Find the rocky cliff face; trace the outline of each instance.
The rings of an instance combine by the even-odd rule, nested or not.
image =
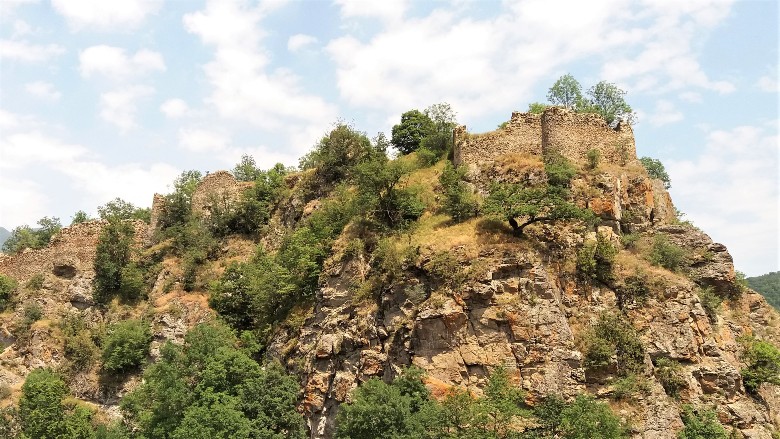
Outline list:
[[[336,253],[327,264],[328,269],[314,309],[298,334],[278,334],[269,354],[287,360],[288,367],[305,377],[302,409],[309,420],[313,438],[330,438],[339,404],[349,400],[351,390],[370,377],[392,378],[403,366],[414,365],[427,371],[427,385],[439,396],[450,386],[465,386],[478,394],[492,368],[503,364],[527,392],[527,402],[531,405],[549,393],[569,397],[585,392],[610,400],[616,412],[630,423],[635,438],[674,438],[682,427],[681,405],[691,403],[714,407],[722,424],[736,428],[738,437],[770,438],[778,425],[780,387],[763,384],[757,397],[746,394],[742,381],[739,336],[754,335],[778,343],[778,316],[759,295],[736,285],[732,260],[725,248],[691,225],[675,223],[672,204],[664,187],[642,175],[605,172],[579,178],[572,186],[592,189],[580,192],[579,202],[594,208],[608,226],[597,231],[621,248],[617,231],[634,232],[641,238],[632,249],[623,248],[617,256],[614,287],[583,280],[574,267],[578,247],[596,234],[558,225],[530,226],[525,239],[517,238],[498,225],[479,219],[455,226],[443,218],[397,242],[399,248],[414,248],[397,280],[369,297],[356,298],[355,286],[368,278],[375,269],[363,255]],[[646,353],[641,377],[647,388],[630,397],[618,397],[617,378],[608,372],[589,370],[584,363],[583,343],[588,330],[601,315],[620,312],[620,306],[639,336]],[[643,255],[655,236],[663,236],[680,247],[691,257],[675,272],[651,265]],[[666,395],[654,365],[661,357],[679,362],[684,383],[678,397]],[[650,296],[642,303],[619,304],[619,285],[637,272],[642,272]],[[729,298],[714,319],[705,311],[699,296],[703,286]],[[515,173],[512,180],[534,179],[534,165]],[[449,255],[446,274],[433,262]]]
[[[452,386],[464,386],[478,395],[493,367],[504,365],[527,393],[527,403],[532,405],[548,394],[570,397],[586,392],[610,402],[615,412],[630,423],[635,438],[674,438],[682,427],[681,408],[686,402],[713,407],[722,423],[735,429],[737,437],[770,439],[780,423],[780,387],[764,383],[755,396],[746,393],[740,372],[745,366],[738,337],[751,334],[780,346],[779,316],[759,295],[736,284],[732,259],[725,248],[691,225],[677,223],[670,197],[660,182],[650,179],[640,166],[604,165],[595,171],[583,172],[571,183],[575,202],[594,211],[603,219],[598,231],[567,223],[530,225],[522,238],[512,234],[508,226],[481,217],[455,225],[448,217],[427,212],[412,230],[387,239],[396,259],[391,268],[382,267],[367,248],[378,246],[354,227],[346,227],[326,263],[316,300],[310,309],[296,311],[297,323],[273,335],[267,356],[281,361],[302,378],[301,409],[308,420],[312,438],[331,438],[339,404],[349,400],[351,391],[370,377],[393,378],[404,366],[415,365],[427,371],[427,384],[437,396]],[[38,288],[25,287],[16,308],[0,316],[0,385],[8,385],[16,396],[25,376],[34,367],[59,367],[63,358],[63,342],[56,321],[69,313],[80,313],[91,328],[140,314],[150,317],[154,331],[152,360],[165,340],[180,342],[189,327],[213,317],[204,289],[186,292],[181,288],[182,262],[174,257],[164,259],[148,300],[135,307],[121,306],[98,309],[91,300],[92,261],[100,223],[65,230],[47,250],[0,257],[0,271],[24,284],[40,274],[43,282]],[[584,359],[587,333],[602,315],[624,314],[644,347],[643,389],[625,396],[613,370],[588,368]],[[483,165],[471,178],[475,189],[484,192],[490,181],[537,183],[545,180],[544,167],[539,158],[507,154]],[[115,386],[101,381],[96,367],[76,373],[70,383],[73,394],[118,416],[117,399],[137,383],[137,375]],[[605,283],[583,278],[576,269],[577,253],[598,234],[617,248],[612,281]],[[317,200],[306,203],[293,197],[278,207],[262,240],[270,250],[282,232],[318,208]],[[252,254],[253,242],[230,238],[202,271],[216,277],[231,260],[245,260]],[[647,259],[656,236],[680,247],[686,256],[675,272],[653,265]],[[667,394],[659,377],[658,359],[678,361],[682,380],[678,397]],[[44,315],[21,339],[13,334],[30,302],[40,303]],[[622,290],[633,276],[647,292],[643,300],[624,300]],[[705,290],[727,298],[714,315],[701,300]],[[148,237],[146,227],[138,223],[136,237]],[[620,236],[632,233],[631,244]],[[361,239],[364,245],[356,247],[350,244]]]

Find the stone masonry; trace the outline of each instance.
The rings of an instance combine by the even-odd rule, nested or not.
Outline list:
[[[620,124],[613,130],[599,115],[578,113],[560,107],[550,107],[541,115],[515,112],[505,126],[494,131],[480,134],[469,134],[464,126],[456,128],[454,135],[454,152],[453,161],[455,165],[465,164],[474,170],[508,153],[518,153],[539,156],[549,153],[556,152],[579,164],[585,161],[587,152],[592,149],[599,150],[603,162],[623,164],[636,160],[636,151],[632,128],[627,124]]]

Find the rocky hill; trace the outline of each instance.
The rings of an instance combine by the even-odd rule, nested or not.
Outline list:
[[[278,362],[301,383],[297,406],[312,438],[333,438],[341,406],[356,399],[354,390],[373,377],[389,382],[409,366],[420,368],[433,398],[445,399],[452,389],[467,389],[474,399],[483,395],[491,374],[501,369],[524,394],[523,406],[533,408],[553,395],[567,401],[586,393],[607,404],[635,438],[675,438],[686,425],[688,409],[710,410],[733,437],[773,438],[780,424],[779,368],[758,377],[758,345],[780,346],[779,316],[761,296],[738,282],[728,250],[691,224],[679,221],[663,182],[651,178],[637,159],[630,127],[610,127],[597,117],[552,108],[539,115],[516,113],[506,125],[492,133],[470,134],[464,126],[455,130],[453,155],[458,171],[445,160],[425,160],[420,151],[389,162],[360,134],[340,126],[323,139],[299,172],[280,168],[255,175],[255,184],[240,182],[224,171],[196,179],[190,190],[182,178],[175,194],[154,196],[151,225],[134,221],[132,266],[142,272],[143,293],[129,301],[119,296],[95,300],[96,252],[107,221],[86,223],[62,230],[45,249],[0,257],[0,273],[16,281],[11,308],[0,316],[0,378],[5,406],[17,403],[25,377],[37,367],[53,368],[66,376],[70,393],[106,418],[125,421],[140,429],[145,421],[119,409],[120,400],[139,386],[143,366],[116,377],[106,376],[106,356],[74,371],[64,319],[77,315],[86,334],[99,334],[115,322],[137,318],[149,323],[152,335],[148,363],[159,361],[166,340],[180,345],[193,326],[221,317],[239,333],[258,341],[257,357]],[[520,210],[490,215],[490,203],[508,206],[519,198]],[[534,422],[512,426],[512,430],[531,432]],[[510,224],[530,218],[538,218],[519,230]],[[30,304],[41,308],[31,323]]]

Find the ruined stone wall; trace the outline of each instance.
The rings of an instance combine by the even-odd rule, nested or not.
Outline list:
[[[214,200],[226,200],[235,201],[239,200],[244,190],[253,184],[250,182],[238,182],[233,175],[226,171],[217,171],[204,177],[195,190],[192,197],[192,210],[196,215],[209,216],[211,205]]]
[[[588,150],[595,149],[600,152],[602,162],[623,165],[636,160],[636,148],[632,129],[628,124],[620,125],[614,130],[599,115],[573,112],[560,107],[550,107],[542,115],[514,112],[506,126],[490,132],[478,134],[469,134],[465,126],[457,127],[454,133],[454,148],[453,161],[455,165],[465,164],[472,168],[480,169],[485,163],[494,162],[498,157],[511,153],[515,153],[542,156],[547,153],[556,152],[577,163],[585,163]]]
[[[542,150],[544,154],[556,152],[577,163],[582,163],[586,161],[586,153],[593,148],[599,151],[603,162],[624,165],[636,159],[636,149],[632,128],[627,124],[620,125],[615,129],[611,128],[600,115],[585,113],[578,113],[557,107],[546,109],[542,116]]]
[[[75,272],[92,270],[98,238],[106,222],[102,220],[97,220],[78,224],[63,229],[53,236],[48,246],[41,249],[28,249],[16,254],[0,254],[0,273],[12,277],[20,283],[25,283],[36,274],[62,270]],[[146,240],[148,225],[142,221],[136,219],[133,223],[135,231],[136,245]]]
[[[483,163],[493,161],[498,157],[510,153],[526,153],[532,155],[542,155],[542,137],[541,116],[536,114],[514,112],[510,120],[505,126],[494,131],[478,134],[470,134],[466,132],[465,126],[456,129],[455,136],[454,157],[453,161],[455,165],[465,164],[478,166]]]
[[[155,193],[153,199],[151,210],[150,225],[149,229],[152,232],[158,228],[161,215],[162,215],[165,207],[165,198],[163,195]]]

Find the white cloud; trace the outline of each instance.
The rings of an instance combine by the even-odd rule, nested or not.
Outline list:
[[[25,41],[9,40],[0,40],[0,59],[14,60],[24,62],[41,62],[46,61],[65,52],[64,48],[56,44],[36,45]]]
[[[31,26],[25,21],[21,19],[15,19],[13,26],[13,32],[12,36],[15,40],[19,37],[32,34],[33,30]]]
[[[101,94],[100,99],[100,104],[101,108],[100,115],[104,120],[117,126],[123,134],[136,126],[135,118],[137,111],[137,107],[136,102],[140,99],[150,96],[154,93],[154,89],[148,86],[136,85],[118,90]]]
[[[116,80],[120,80],[135,76],[139,76],[154,71],[165,71],[166,67],[163,58],[160,53],[144,49],[139,50],[132,56],[127,56],[124,49],[105,45],[96,45],[83,50],[79,55],[81,75],[88,78],[94,75],[102,75]]]
[[[33,163],[43,162],[48,163],[60,163],[73,160],[85,154],[87,150],[79,145],[67,144],[36,131],[12,134],[0,140],[0,156],[4,157],[0,165],[0,169],[20,169]]]
[[[692,49],[694,36],[722,21],[730,11],[729,2],[696,2],[691,6],[671,5],[667,8],[656,7],[656,1],[642,6],[623,0],[585,2],[528,0],[520,2],[506,2],[498,15],[488,18],[463,17],[457,9],[437,9],[422,17],[405,16],[403,20],[386,22],[369,39],[348,35],[330,41],[326,48],[337,67],[337,83],[342,98],[352,105],[381,111],[394,116],[407,109],[446,101],[458,108],[465,119],[483,115],[502,107],[512,107],[531,98],[531,92],[538,81],[565,72],[565,66],[575,61],[603,62],[602,77],[633,91],[687,91],[691,88],[703,88],[725,93],[735,90],[732,83],[722,80],[714,80],[704,74]],[[346,2],[342,7],[342,16],[361,15]]]
[[[53,84],[43,81],[36,81],[25,84],[25,90],[32,95],[39,98],[54,101],[59,100],[62,94],[55,88]]]
[[[756,84],[760,90],[770,93],[778,93],[778,82],[776,74],[773,76],[767,75],[760,77]]]
[[[34,182],[24,178],[12,178],[0,172],[0,209],[0,225],[7,228],[12,228],[24,224],[32,224],[36,221],[49,213],[44,211],[44,206],[48,205],[48,199],[43,193],[39,185]]]
[[[214,59],[204,66],[206,77],[213,89],[207,100],[222,118],[235,121],[244,121],[273,133],[283,133],[291,138],[301,132],[311,132],[314,126],[319,133],[336,115],[336,107],[316,95],[308,93],[302,89],[298,76],[283,68],[269,69],[269,52],[262,44],[264,36],[262,22],[270,9],[278,4],[261,3],[254,8],[240,1],[208,1],[204,10],[185,15],[184,23],[186,30],[199,36],[203,43],[214,47]],[[292,145],[299,150],[312,145],[314,137],[304,144]]]
[[[684,101],[691,103],[698,103],[702,102],[702,98],[700,93],[690,91],[688,92],[683,92],[679,94],[679,98]]]
[[[302,34],[297,34],[290,37],[287,44],[288,50],[292,52],[296,52],[300,50],[309,45],[316,43],[318,39],[310,35]]]
[[[664,100],[658,100],[653,114],[648,115],[646,119],[654,126],[658,127],[680,121],[684,119],[684,115],[680,110],[676,108],[672,102]]]
[[[230,139],[226,134],[209,130],[194,128],[189,128],[185,129],[180,129],[178,134],[179,140],[179,145],[183,148],[193,152],[203,153],[204,152],[217,152],[225,150],[228,146]]]
[[[175,98],[166,100],[160,107],[160,111],[166,115],[166,117],[173,119],[180,118],[188,114],[190,111],[189,107],[186,102],[181,99]]]
[[[778,198],[778,129],[776,120],[772,126],[743,126],[727,130],[718,130],[709,134],[707,142],[696,158],[689,160],[668,160],[666,166],[672,180],[672,194],[678,208],[687,213],[696,225],[707,231],[714,239],[727,245],[735,261],[736,268],[755,275],[778,270],[778,223]]]
[[[116,1],[94,0],[52,0],[52,5],[55,10],[66,19],[72,29],[79,30],[90,27],[102,30],[127,30],[137,28],[148,16],[157,12],[162,4],[162,0],[128,0]]]
[[[403,16],[406,10],[408,1],[402,0],[368,1],[362,0],[335,0],[335,2],[340,8],[341,16],[345,18],[378,18],[384,20],[393,21],[400,20]]]

